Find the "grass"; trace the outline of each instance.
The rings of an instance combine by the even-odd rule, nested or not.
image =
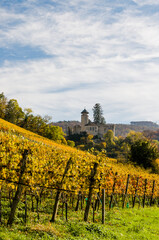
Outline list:
[[[51,214],[40,213],[40,220],[38,220],[36,212],[29,213],[28,223],[24,226],[22,219],[21,221],[16,217],[15,222],[12,227],[6,227],[6,224],[0,226],[0,240],[42,240],[96,240],[100,239],[103,240],[107,239],[114,240],[112,239],[133,240],[159,240],[159,208],[155,207],[147,208],[133,209],[115,209],[115,208],[110,211],[106,211],[105,224],[101,224],[101,216],[100,212],[95,214],[95,223],[92,222],[92,217],[90,212],[90,217],[88,222],[83,222],[83,213],[81,210],[77,212],[69,210],[68,219],[67,223],[64,218],[59,214],[55,223],[50,223]]]

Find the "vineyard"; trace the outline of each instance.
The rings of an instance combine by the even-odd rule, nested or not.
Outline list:
[[[71,208],[76,210],[80,209],[84,209],[84,220],[87,221],[91,207],[93,210],[93,222],[95,215],[95,211],[101,209],[102,213],[102,221],[104,224],[104,219],[105,205],[111,210],[115,206],[123,208],[135,207],[135,203],[143,207],[146,205],[150,206],[155,205],[159,206],[159,176],[155,174],[151,174],[147,171],[134,167],[130,164],[124,165],[106,157],[104,152],[96,156],[88,152],[83,152],[65,145],[61,145],[52,141],[37,135],[0,119],[0,210],[0,222],[6,222],[11,225],[15,215],[16,208],[20,202],[24,202],[25,206],[24,211],[24,221],[26,222],[28,211],[34,211],[35,206],[39,218],[39,212],[38,208],[41,202],[46,200],[51,202],[52,210],[52,217],[50,221],[54,222],[58,213],[59,206],[61,206],[62,214],[65,208],[67,221],[67,211]],[[5,211],[6,201],[10,207],[8,212]]]

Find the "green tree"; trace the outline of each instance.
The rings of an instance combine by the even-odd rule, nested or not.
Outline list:
[[[24,117],[24,113],[18,103],[17,100],[13,99],[12,100],[11,98],[7,104],[5,114],[5,119],[10,122],[18,125],[22,122],[20,121],[23,121]]]
[[[7,103],[7,98],[5,97],[3,91],[0,95],[0,118],[4,118],[3,119],[5,118],[5,114]]]
[[[94,122],[98,124],[102,123],[106,123],[104,118],[103,115],[103,111],[101,105],[98,103],[96,103],[93,108],[92,111],[93,109],[93,116]]]
[[[35,116],[32,114],[32,109],[28,108],[24,108],[24,113],[21,107],[20,107],[16,99],[10,99],[7,103],[7,98],[5,97],[3,93],[1,93],[0,96],[0,117],[12,123],[20,126],[26,129],[53,140],[64,144],[68,144],[64,136],[65,135],[61,128],[57,126],[53,126],[49,123],[51,119],[51,117],[47,115],[43,117],[39,115]]]
[[[154,171],[154,165],[155,161],[158,157],[159,155],[158,150],[156,145],[147,139],[146,140],[142,139],[141,139],[136,141],[131,145],[130,154],[130,160],[133,162],[137,163],[137,164],[142,166],[146,169],[147,168],[153,168]]]
[[[75,142],[70,140],[67,140],[67,144],[68,146],[75,147]]]
[[[45,137],[46,137],[60,143],[67,144],[67,142],[64,136],[65,135],[63,131],[62,132],[62,128],[58,126],[48,125],[47,126],[45,133]]]
[[[21,120],[21,125],[20,126],[26,129],[30,130],[32,129],[29,129],[30,122],[29,124],[31,117],[32,115],[33,117],[32,112],[33,112],[31,108],[25,108],[24,111],[24,118],[22,122]]]
[[[101,124],[106,124],[105,118],[102,116],[101,119]]]

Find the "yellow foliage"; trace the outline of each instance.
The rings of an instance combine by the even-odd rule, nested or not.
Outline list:
[[[117,163],[115,159],[106,158],[104,152],[96,156],[65,145],[61,145],[38,135],[23,129],[5,121],[0,118],[0,166],[2,170],[0,174],[0,188],[3,184],[3,187],[8,186],[13,189],[16,185],[14,182],[18,182],[20,172],[22,156],[25,149],[29,149],[27,160],[25,173],[22,180],[33,191],[38,191],[40,187],[58,188],[60,183],[63,189],[77,192],[80,191],[88,192],[91,171],[96,161],[98,164],[98,170],[96,176],[96,180],[94,188],[94,193],[98,192],[99,189],[105,188],[108,193],[111,193],[115,177],[115,173],[117,172],[116,181],[116,192],[121,193],[125,187],[128,173],[131,175],[129,185],[129,194],[134,194],[136,186],[136,179],[138,175],[140,177],[139,182],[138,194],[142,196],[144,189],[144,181],[146,177],[148,179],[147,194],[151,196],[152,190],[153,180],[155,180],[155,190],[154,195],[159,197],[159,176],[156,174],[151,174],[145,171],[140,168],[136,168],[131,165],[124,165]],[[72,159],[70,167],[62,183],[62,177],[65,171],[66,165],[71,156]],[[1,179],[6,179],[13,182],[7,183],[5,180],[1,181]],[[159,164],[159,159],[157,161]]]

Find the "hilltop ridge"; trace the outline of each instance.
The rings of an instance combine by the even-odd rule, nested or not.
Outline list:
[[[133,121],[129,124],[125,124],[121,123],[116,124],[112,123],[107,123],[106,125],[110,126],[111,125],[115,125],[115,134],[117,137],[120,136],[126,137],[126,136],[129,132],[133,130],[134,131],[141,132],[149,130],[154,131],[159,129],[159,125],[150,121]],[[72,128],[77,125],[81,125],[80,121],[72,120],[73,121],[69,120],[71,121],[63,121],[53,122],[51,123],[52,125],[62,127],[63,132],[67,135],[69,131],[69,128]]]

